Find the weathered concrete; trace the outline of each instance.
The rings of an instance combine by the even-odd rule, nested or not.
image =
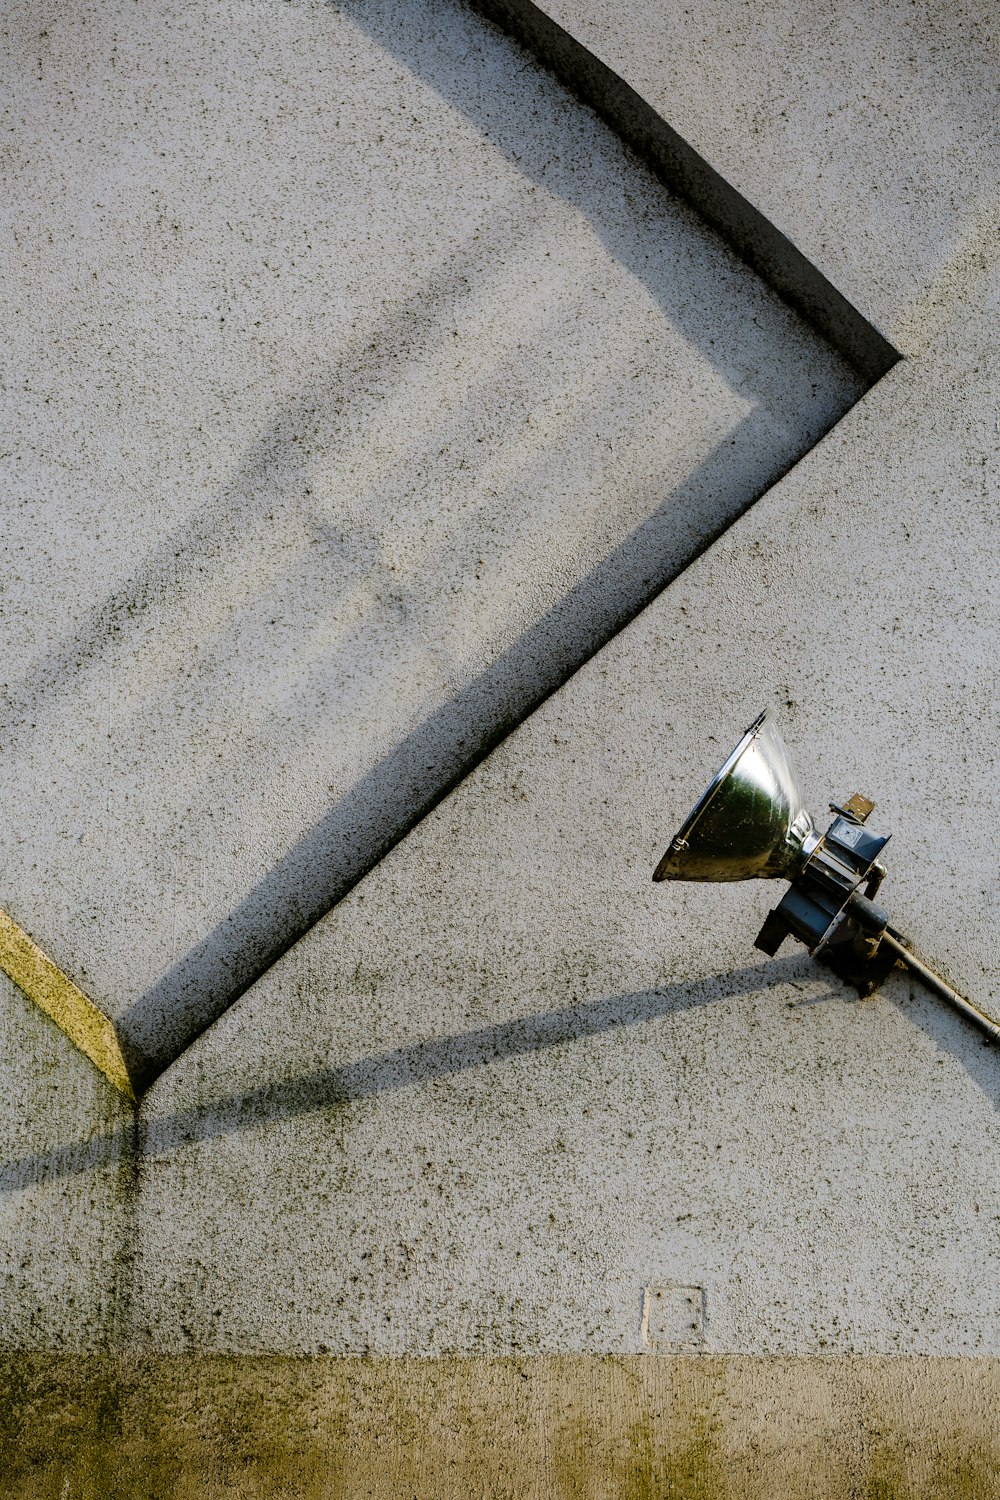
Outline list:
[[[108,1127],[22,1157],[7,1169],[11,1192],[129,1160],[123,1252],[105,1336],[129,1347],[414,1352],[641,1350],[643,1289],[664,1283],[706,1288],[707,1318],[695,1341],[707,1352],[997,1353],[997,1054],[940,1003],[900,977],[863,1004],[799,952],[767,962],[751,946],[771,892],[759,886],[653,888],[648,876],[664,842],[732,738],[763,700],[778,704],[813,807],[858,785],[878,798],[881,824],[894,831],[886,899],[896,917],[978,1002],[997,1009],[997,872],[987,807],[995,781],[997,726],[987,664],[995,634],[995,504],[982,460],[993,438],[994,386],[980,343],[996,316],[997,271],[970,287],[967,307],[932,351],[899,367],[804,462],[496,752],[153,1088],[130,1140]],[[4,1312],[10,1340],[38,1347],[37,1312],[15,1301]],[[927,672],[950,686],[947,701],[913,708]]]
[[[663,846],[725,751],[762,704],[777,705],[814,810],[858,787],[877,799],[876,825],[893,832],[885,900],[896,919],[976,1002],[1000,1013],[995,827],[982,813],[995,792],[1000,724],[990,669],[998,612],[994,373],[982,350],[984,330],[997,326],[998,268],[971,285],[961,317],[925,356],[902,363],[780,484],[503,745],[154,1087],[142,1110],[147,1140],[137,1207],[133,1339],[168,1347],[437,1351],[640,1349],[643,1287],[662,1281],[707,1288],[706,1350],[753,1352],[1000,1352],[1000,1294],[993,1274],[1000,1209],[997,1049],[901,975],[865,1005],[799,950],[768,963],[752,945],[775,888],[652,886],[649,875]]]
[[[143,1500],[147,1497],[325,1500],[341,1496],[396,1500],[401,1496],[503,1500],[841,1500],[993,1500],[1000,1455],[995,1415],[1000,1379],[997,1361],[886,1359],[721,1360],[692,1358],[447,1360],[138,1359],[73,1361],[39,1357],[0,1364],[0,1378],[11,1395],[0,1417],[0,1457],[10,1500]]]
[[[116,1325],[116,1287],[124,1271],[130,1242],[130,1186],[134,1173],[134,1117],[131,1107],[45,1015],[0,974],[0,1138],[3,1142],[0,1182],[0,1347],[56,1349],[105,1346]]]
[[[861,391],[863,383],[541,69],[479,17],[442,0],[416,6],[197,7],[86,6],[41,17],[33,5],[7,12],[8,127],[15,141],[8,186],[6,401],[17,440],[8,462],[3,608],[7,834],[0,852],[0,903],[118,1025],[135,1075],[152,1076],[364,871],[456,775],[620,625],[824,431]]]
[[[134,1101],[136,1095],[113,1023],[4,911],[0,910],[0,968],[24,996],[48,1015],[74,1044],[128,1100]]]
[[[644,97],[531,0],[475,0],[476,7],[514,36],[652,166],[655,173],[721,232],[743,261],[755,268],[782,297],[800,312],[872,382],[894,365],[899,353],[768,218],[705,160]]]
[[[809,99],[866,77],[879,84],[896,155],[885,152],[878,201],[862,189],[878,145],[877,110],[861,104],[820,188],[813,138],[782,136],[791,159],[787,175],[767,174],[750,138],[723,133],[753,91],[706,88],[720,137],[737,143],[762,192],[783,192],[781,227],[910,354],[798,465],[434,812],[354,892],[166,1073],[133,1116],[43,1016],[5,986],[3,1111],[9,1123],[1,1229],[9,1247],[0,1323],[21,1493],[154,1482],[166,1493],[273,1492],[275,1474],[296,1464],[292,1484],[329,1494],[333,1467],[345,1491],[922,1496],[993,1492],[996,1456],[997,1053],[933,998],[897,975],[882,994],[861,1003],[799,952],[767,962],[751,948],[772,892],[764,887],[653,888],[648,876],[669,835],[734,737],[765,702],[778,711],[814,809],[857,786],[879,801],[875,824],[894,831],[886,893],[893,916],[979,1002],[998,1009],[996,820],[996,371],[999,271],[982,186],[992,168],[990,134],[978,124],[992,94],[990,63],[954,44],[916,64],[913,101],[893,97],[904,30],[868,47],[861,6],[839,9]],[[132,1361],[64,1367],[23,1351],[116,1349]],[[912,24],[948,35],[969,11],[925,8]],[[308,1353],[313,1358],[200,1361],[192,1351]],[[66,631],[37,603],[38,648],[59,651]],[[252,848],[274,810],[264,795],[244,802]],[[701,79],[729,47],[721,29],[696,50]],[[151,865],[149,887],[173,918],[175,882]],[[907,233],[907,194],[931,210],[926,233]],[[88,1434],[69,1462],[53,1425]],[[914,161],[909,140],[947,144],[938,158]],[[565,1444],[556,1412],[584,1415]],[[868,216],[886,243],[853,232]],[[252,687],[263,658],[239,659]],[[362,658],[397,638],[367,636]],[[283,1392],[273,1417],[261,1392]]]
[[[1000,52],[996,5],[987,0],[828,0],[806,7],[794,0],[684,0],[632,0],[626,5],[607,5],[598,0],[545,0],[542,10],[631,87],[802,251],[809,260],[904,353],[917,352],[962,298],[963,282],[1000,235],[995,166],[1000,147],[1000,115],[996,107]],[[532,10],[526,0],[496,0],[512,12]]]

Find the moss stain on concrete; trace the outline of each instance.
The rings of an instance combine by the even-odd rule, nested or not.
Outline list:
[[[210,1500],[218,1497],[350,1500],[464,1500],[477,1495],[504,1500],[846,1500],[995,1500],[1000,1446],[993,1415],[1000,1390],[1000,1360],[671,1357],[538,1356],[524,1359],[300,1358],[277,1356],[54,1356],[0,1355],[0,1468],[9,1500]]]
[[[622,1500],[696,1500],[700,1496],[711,1495],[723,1500],[729,1491],[725,1470],[713,1438],[711,1421],[707,1413],[697,1413],[692,1419],[688,1430],[676,1431],[673,1422],[658,1431],[651,1417],[646,1415],[628,1432],[629,1450],[624,1463]]]
[[[957,1432],[952,1444],[943,1444],[936,1453],[929,1454],[921,1448],[916,1436],[903,1448],[876,1448],[868,1461],[862,1495],[864,1500],[992,1500],[1000,1491],[1000,1453],[990,1457],[984,1453],[970,1452]]]

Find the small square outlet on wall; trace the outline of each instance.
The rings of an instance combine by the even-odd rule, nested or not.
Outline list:
[[[704,1341],[707,1306],[706,1290],[703,1286],[659,1283],[646,1286],[643,1292],[641,1318],[641,1333],[644,1344],[652,1348],[694,1349],[701,1347]]]

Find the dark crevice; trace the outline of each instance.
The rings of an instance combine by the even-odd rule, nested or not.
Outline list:
[[[902,355],[763,214],[742,196],[618,75],[529,0],[470,0],[472,7],[517,40],[579,100],[593,109],[645,162],[665,185],[697,211],[751,268],[873,384],[898,362]]]

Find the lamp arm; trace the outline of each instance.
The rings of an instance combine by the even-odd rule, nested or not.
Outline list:
[[[994,1040],[1000,1042],[1000,1023],[987,1013],[981,1010],[949,985],[913,953],[897,931],[889,927],[884,932],[881,942],[892,950],[899,960],[927,985]]]

